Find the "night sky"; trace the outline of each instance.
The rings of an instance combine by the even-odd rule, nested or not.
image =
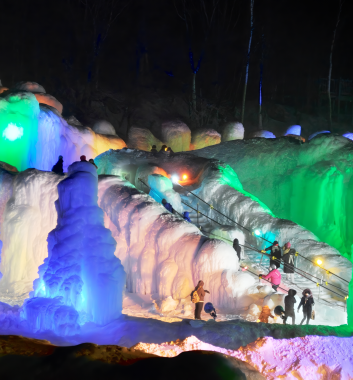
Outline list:
[[[78,0],[44,1],[40,0],[24,1],[2,0],[0,14],[2,31],[0,35],[1,47],[0,78],[6,87],[22,80],[38,81],[54,96],[62,88],[83,86],[88,83],[97,81],[99,87],[123,90],[142,85],[186,91],[190,89],[192,74],[189,61],[189,48],[193,53],[196,65],[201,54],[202,58],[197,78],[197,88],[203,95],[211,98],[216,96],[237,101],[241,99],[250,29],[250,0],[205,0],[209,18],[213,4],[217,4],[212,23],[208,26],[199,0],[187,0],[189,33],[177,12],[182,10],[182,0],[129,0],[115,1],[117,10],[125,7],[110,28],[104,41],[102,37],[106,32],[107,11],[114,0],[99,0],[101,16],[96,18],[97,32],[93,34],[93,22],[83,3]],[[250,63],[248,98],[257,100],[261,58],[263,62],[263,83],[264,99],[290,102],[294,105],[302,105],[315,100],[315,81],[328,75],[330,48],[338,11],[339,0],[302,0],[298,1],[280,0],[255,0],[254,11],[254,30]],[[352,46],[353,26],[352,19],[353,1],[345,1],[336,38],[333,60],[333,78],[353,79],[353,65]],[[100,38],[98,53],[94,51]],[[97,64],[99,69],[98,76],[94,72]],[[87,0],[89,4],[94,5],[94,0]]]

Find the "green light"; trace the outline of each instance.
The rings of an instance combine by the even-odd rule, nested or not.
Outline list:
[[[6,139],[10,141],[13,141],[19,139],[23,136],[23,128],[21,127],[19,127],[15,124],[11,123],[9,123],[5,130],[3,132],[2,136]]]

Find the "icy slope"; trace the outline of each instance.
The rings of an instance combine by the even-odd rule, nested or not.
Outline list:
[[[314,233],[321,239],[336,248],[342,253],[350,255],[353,242],[353,189],[352,185],[353,161],[353,142],[343,137],[330,134],[321,134],[309,142],[303,144],[293,139],[286,137],[275,139],[256,139],[232,141],[192,152],[199,157],[216,158],[230,165],[237,174],[244,188],[265,203],[277,216],[291,220],[303,226]]]
[[[196,209],[199,202],[199,210],[218,222],[225,225],[233,224],[234,236],[239,236],[240,241],[244,241],[244,237],[247,242],[261,248],[269,244],[253,236],[251,232],[260,229],[261,235],[270,241],[278,240],[281,245],[288,241],[305,257],[313,260],[318,257],[324,258],[326,268],[350,281],[352,273],[352,265],[348,260],[341,256],[337,250],[322,242],[311,232],[288,220],[276,218],[268,207],[252,195],[245,191],[236,174],[230,167],[223,164],[217,160],[211,160],[195,156],[191,153],[178,153],[170,156],[165,154],[154,154],[136,150],[125,149],[118,151],[109,151],[96,158],[99,166],[99,173],[121,175],[146,192],[150,190],[139,182],[138,178],[142,178],[146,182],[149,174],[157,173],[169,176],[178,175],[180,179],[183,173],[188,173],[188,178],[182,186],[176,185],[175,190],[179,191],[184,202]],[[315,265],[308,268],[308,262],[298,257],[298,267],[313,274],[321,277],[322,273],[321,269]],[[239,228],[228,219],[214,211],[215,208],[238,223],[246,227],[250,232]],[[347,290],[347,284],[343,283],[332,275],[328,281]],[[213,209],[203,203],[198,199],[187,193],[186,189],[191,189],[196,194],[211,205]],[[184,205],[186,211],[192,210]]]

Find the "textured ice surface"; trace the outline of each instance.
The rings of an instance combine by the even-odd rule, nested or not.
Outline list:
[[[99,120],[94,123],[93,128],[92,128],[94,132],[105,135],[115,135],[116,133],[114,126],[109,122],[105,120]]]
[[[336,248],[342,253],[350,256],[353,239],[353,216],[352,169],[353,145],[351,141],[341,136],[329,134],[322,134],[306,144],[284,138],[269,140],[261,140],[255,139],[240,141],[233,141],[195,151],[195,155],[222,160],[231,166],[237,174],[244,188],[265,203],[277,216],[288,219],[303,226],[314,233],[321,239]],[[301,254],[306,250],[302,249]]]
[[[134,349],[164,357],[173,357],[187,351],[199,350],[214,351],[240,359],[252,365],[267,377],[266,379],[274,380],[283,378],[292,380],[301,379],[310,380],[333,379],[351,379],[353,376],[353,357],[351,354],[353,347],[353,338],[322,337],[310,336],[285,340],[281,339],[265,338],[260,338],[256,341],[238,350],[232,350],[215,346],[209,343],[205,343],[194,336],[191,336],[185,339],[157,344],[140,343],[134,346]]]
[[[238,122],[230,122],[225,125],[223,130],[222,133],[222,142],[240,139],[244,139],[244,128],[242,124]]]
[[[221,142],[221,136],[218,132],[213,129],[198,129],[200,130],[193,131],[192,135],[191,146],[191,150],[201,149],[202,148],[213,145],[218,144]]]
[[[184,123],[176,120],[177,121],[170,121],[162,123],[161,129],[162,139],[168,147],[171,147],[174,152],[186,151],[190,150],[191,132],[188,126]]]
[[[64,333],[70,333],[67,326],[74,329],[79,317],[81,323],[90,321],[103,325],[119,317],[121,313],[122,303],[122,294],[125,283],[125,273],[119,259],[114,256],[116,243],[109,230],[103,226],[103,211],[97,206],[98,179],[95,167],[89,163],[83,162],[76,162],[68,167],[68,177],[58,184],[59,199],[55,203],[58,216],[57,227],[48,234],[48,257],[39,268],[39,277],[34,284],[34,292],[31,299],[27,300],[24,306],[24,315],[33,330],[44,330],[48,329],[60,332],[64,327]]]
[[[129,129],[128,136],[128,144],[129,148],[139,149],[150,152],[154,144],[159,152],[163,144],[163,143],[154,136],[148,129],[133,126]]]
[[[295,135],[300,136],[301,134],[301,126],[299,125],[293,125],[289,127],[284,134],[285,135]]]

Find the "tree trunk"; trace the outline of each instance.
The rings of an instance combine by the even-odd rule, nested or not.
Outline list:
[[[242,106],[241,121],[242,125],[244,123],[245,105],[246,94],[248,81],[249,61],[250,60],[251,44],[253,32],[253,12],[254,0],[250,0],[250,5],[251,17],[250,24],[251,26],[250,35],[248,48],[247,59],[246,69],[243,96]]]
[[[196,110],[196,75],[197,74],[193,73],[192,82],[192,106],[194,113]]]
[[[330,58],[329,64],[328,85],[327,89],[328,99],[329,115],[328,119],[329,129],[331,132],[332,126],[332,113],[331,92],[331,85],[332,65],[332,60],[334,45],[337,29],[340,21],[340,17],[342,6],[342,0],[340,0],[339,9],[337,17],[337,19],[334,31],[331,45]]]

